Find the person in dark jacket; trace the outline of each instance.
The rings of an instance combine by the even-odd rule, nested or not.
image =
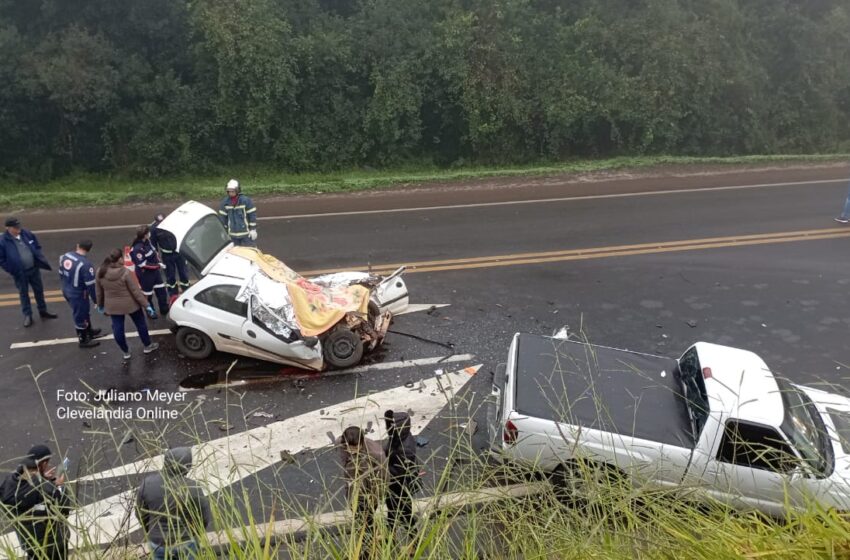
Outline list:
[[[64,473],[57,476],[55,468],[49,465],[51,453],[46,445],[35,445],[30,450],[19,467],[4,480],[2,487],[2,501],[13,520],[18,538],[29,559],[52,560],[64,560],[68,555],[66,519],[70,509],[70,501],[64,490]]]
[[[75,250],[62,255],[59,260],[59,274],[62,285],[62,294],[71,307],[73,319],[79,342],[79,348],[91,348],[100,344],[94,338],[101,334],[101,329],[93,329],[91,325],[89,300],[96,303],[95,276],[94,268],[87,257],[93,246],[92,241],[86,239],[77,243]]]
[[[219,216],[235,246],[256,246],[257,232],[257,221],[256,208],[251,199],[242,193],[239,182],[235,179],[231,179],[226,186],[227,196],[220,202]]]
[[[175,237],[171,232],[157,227],[164,219],[164,215],[160,213],[155,216],[150,228],[150,239],[152,244],[161,254],[162,262],[165,267],[166,287],[169,299],[186,290],[190,286],[186,260],[178,251]]]
[[[188,447],[178,447],[169,450],[164,454],[162,471],[146,477],[139,488],[136,500],[136,515],[145,533],[151,549],[153,559],[176,559],[187,560],[196,558],[198,547],[198,536],[208,528],[212,519],[209,500],[198,483],[187,476],[192,464],[192,450]]]
[[[409,532],[413,527],[413,514],[412,509],[413,495],[420,490],[421,483],[419,477],[419,465],[416,455],[416,445],[415,440],[411,433],[411,419],[407,413],[387,410],[384,415],[388,438],[384,448],[387,459],[388,475],[388,490],[386,498],[387,518],[390,528],[400,526]]]
[[[370,558],[374,530],[374,515],[383,494],[386,481],[384,455],[379,442],[366,438],[361,428],[353,425],[344,430],[342,435],[335,441],[347,483],[347,494],[349,502],[354,509],[355,517],[363,533],[363,538],[360,549],[360,558]]]
[[[55,319],[57,315],[49,311],[46,304],[40,270],[51,270],[51,267],[44,255],[36,236],[30,231],[22,228],[20,220],[14,217],[8,217],[5,222],[6,231],[0,240],[0,267],[12,277],[19,292],[21,307],[24,318],[22,326],[27,327],[32,326],[32,311],[29,296],[29,288],[31,287],[35,298],[40,317],[44,319]]]
[[[136,235],[130,253],[140,287],[147,298],[152,307],[155,294],[160,314],[164,317],[168,312],[168,300],[165,285],[162,279],[161,270],[163,266],[151,241],[150,226],[144,225],[137,228]]]

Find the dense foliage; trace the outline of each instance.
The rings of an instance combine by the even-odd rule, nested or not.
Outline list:
[[[569,157],[659,153],[697,155],[812,152],[850,148],[850,3],[839,0],[373,0],[0,0],[0,173],[23,180],[56,177],[77,169],[151,176],[232,164],[267,164],[294,170],[387,165],[412,160],[430,160],[440,165],[561,159]]]

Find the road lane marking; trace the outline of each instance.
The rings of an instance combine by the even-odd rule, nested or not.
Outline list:
[[[413,432],[418,433],[451,402],[482,366],[478,365],[424,379],[412,389],[403,386],[363,396],[229,436],[194,445],[193,452],[195,463],[189,476],[204,484],[209,493],[222,489],[281,461],[281,450],[293,455],[305,451],[329,448],[331,443],[327,435],[329,430],[338,435],[349,425],[366,426],[369,421],[377,431],[369,436],[376,439],[384,437],[383,412],[389,408],[399,410],[412,409]],[[131,514],[136,490],[129,490],[78,508],[69,517],[70,539],[71,544],[103,544],[139,529],[138,520]],[[99,480],[119,476],[125,476],[162,469],[162,454],[154,457],[95,474],[78,480]],[[13,532],[0,537],[0,543],[18,544]]]
[[[346,369],[323,371],[311,371],[305,370],[303,374],[299,373],[280,375],[272,374],[262,377],[257,377],[250,379],[240,379],[209,384],[200,389],[180,387],[182,391],[192,391],[209,390],[242,386],[258,382],[267,382],[271,379],[284,379],[288,380],[299,379],[317,379],[392,369],[401,369],[411,367],[442,363],[447,364],[474,360],[475,354],[459,354],[436,357],[369,364]]]
[[[29,342],[14,343],[10,345],[10,349],[18,349],[39,347],[75,343],[80,340],[75,337],[69,337],[67,338],[58,338],[46,340],[40,340]],[[419,312],[428,310],[446,307],[451,304],[411,304],[401,312],[396,314],[396,316]],[[149,330],[150,336],[166,335],[170,333],[170,329]],[[100,340],[110,340],[114,339],[114,335],[105,335],[97,338]],[[127,338],[137,337],[139,333],[133,332],[126,333]]]
[[[294,518],[255,524],[250,526],[232,527],[226,530],[213,531],[207,532],[205,541],[222,557],[228,557],[228,552],[259,536],[263,538],[270,534],[275,539],[298,540],[303,540],[310,532],[348,526],[354,521],[353,512],[349,509]],[[413,510],[417,516],[424,518],[432,516],[442,511],[458,510],[471,506],[480,506],[502,500],[512,500],[542,494],[552,490],[552,485],[546,480],[539,482],[534,482],[488,487],[468,491],[446,492],[413,500]],[[387,514],[385,506],[379,506],[377,515],[383,517]]]
[[[73,343],[80,342],[77,337],[68,338],[54,339],[16,343],[10,344],[10,349],[18,349],[39,347]],[[170,330],[166,329],[150,330],[149,333],[152,336],[166,335],[170,334]],[[99,337],[95,340],[113,340],[114,336],[110,334]],[[128,338],[138,337],[138,332],[128,332],[124,335]]]
[[[444,205],[387,209],[298,214],[260,217],[258,221],[271,221],[368,215],[433,211],[488,207],[526,205],[535,204],[640,197],[709,192],[769,188],[790,186],[823,185],[838,183],[847,183],[847,179],[835,179],[831,180],[820,180],[755,184],[678,189],[625,193],[556,197],[542,199]],[[34,230],[38,235],[65,233],[73,233],[85,231],[131,230],[136,228],[138,224],[80,227],[73,228]]]
[[[720,248],[800,241],[811,241],[850,237],[850,228],[846,227],[766,233],[655,242],[636,244],[573,249],[439,260],[386,264],[356,267],[320,269],[301,272],[302,276],[308,277],[348,270],[369,270],[376,274],[389,274],[401,266],[407,267],[405,274],[420,272],[428,272],[482,268],[565,261],[671,252]],[[15,306],[19,304],[17,294],[1,294],[0,299],[0,307]],[[64,301],[63,298],[46,298],[48,302]],[[56,291],[45,294],[62,294]]]
[[[434,309],[442,308],[450,306],[450,304],[410,304],[402,311],[394,314],[394,316],[399,316]]]
[[[767,244],[800,241],[808,241],[850,237],[850,228],[830,228],[824,229],[744,235],[658,242],[591,248],[499,255],[493,256],[375,265],[371,266],[371,273],[382,274],[394,270],[401,266],[406,266],[405,274],[424,272],[482,268],[551,262],[602,258],[646,254]],[[306,276],[326,274],[339,269],[326,269],[302,272]]]

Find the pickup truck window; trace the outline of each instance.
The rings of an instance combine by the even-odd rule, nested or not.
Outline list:
[[[679,359],[679,373],[690,416],[692,420],[694,435],[694,439],[698,440],[703,427],[710,411],[705,384],[696,349],[692,347]]]
[[[833,469],[834,458],[831,443],[824,422],[815,406],[807,395],[782,378],[777,377],[776,381],[780,391],[784,409],[784,417],[780,428],[789,439],[811,471],[818,477],[825,477],[830,475]]]
[[[791,448],[778,432],[772,428],[729,419],[724,430],[724,436],[718,452],[717,460],[722,462],[780,473],[789,473],[794,470],[799,463]]]

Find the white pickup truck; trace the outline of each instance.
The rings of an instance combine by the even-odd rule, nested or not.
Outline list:
[[[625,477],[634,487],[685,488],[700,501],[719,501],[740,510],[758,510],[773,516],[782,516],[788,507],[802,510],[814,501],[825,509],[850,510],[850,400],[842,396],[792,384],[772,374],[762,359],[752,352],[703,342],[696,343],[677,360],[537,335],[515,334],[505,368],[495,374],[488,414],[491,443],[503,458],[556,475],[589,465]]]

